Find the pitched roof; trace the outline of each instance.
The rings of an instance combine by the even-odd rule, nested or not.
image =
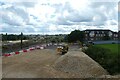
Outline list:
[[[85,29],[87,30],[83,30],[86,31],[112,31],[108,29]]]

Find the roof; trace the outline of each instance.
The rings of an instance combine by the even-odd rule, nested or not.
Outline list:
[[[83,30],[86,31],[112,31],[108,29],[85,29],[87,30]]]
[[[87,29],[83,31],[109,31],[114,32],[108,29]]]

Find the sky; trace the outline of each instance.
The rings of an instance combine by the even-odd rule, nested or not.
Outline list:
[[[23,32],[25,34],[68,34],[72,31],[76,29],[82,30],[91,29],[109,29],[113,31],[118,31],[118,24],[119,22],[118,17],[120,16],[119,14],[120,9],[118,9],[118,0],[108,0],[105,2],[104,0],[98,1],[100,0],[31,0],[27,1],[23,0],[0,0],[0,32],[3,33],[11,33],[18,34],[21,32]]]

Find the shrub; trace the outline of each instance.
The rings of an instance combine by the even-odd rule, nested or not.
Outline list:
[[[85,50],[86,55],[87,54],[92,58],[101,63],[102,62],[106,59],[107,59],[109,54],[110,54],[110,50],[99,47],[94,46],[90,46],[87,50]]]
[[[91,46],[89,47],[87,48],[89,49],[84,49],[83,52],[84,52],[96,61],[103,67],[111,74],[113,74],[120,73],[120,68],[119,70],[120,64],[120,54],[114,53],[113,53],[108,49],[96,46]]]
[[[115,42],[112,42],[112,44],[115,44]]]
[[[112,56],[107,60],[107,62],[105,66],[110,73],[111,74],[115,74],[120,73],[120,54],[118,54],[114,53],[114,55],[110,55]]]

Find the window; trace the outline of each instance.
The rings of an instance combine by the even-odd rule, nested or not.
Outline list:
[[[99,34],[96,35],[99,36]]]
[[[101,36],[104,36],[102,33]]]
[[[112,32],[110,30],[109,32],[109,36],[112,36]]]
[[[117,37],[118,37],[117,33],[116,36]]]
[[[94,31],[91,31],[89,35],[91,36],[89,37],[94,37],[95,34]]]
[[[92,37],[91,40],[94,40]]]
[[[98,36],[97,33],[96,36]]]
[[[103,36],[103,34],[100,35]]]

